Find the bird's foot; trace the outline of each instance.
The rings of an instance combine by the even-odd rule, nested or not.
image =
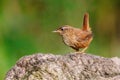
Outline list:
[[[77,51],[74,53],[79,54],[85,54],[85,53],[81,51]]]

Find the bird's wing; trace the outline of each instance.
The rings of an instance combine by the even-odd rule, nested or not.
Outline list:
[[[77,40],[79,42],[88,40],[93,37],[92,33],[90,32],[80,32],[82,33],[77,33],[76,41]]]

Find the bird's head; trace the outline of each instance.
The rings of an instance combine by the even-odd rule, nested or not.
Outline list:
[[[74,28],[68,25],[65,25],[61,27],[54,31],[52,32],[59,33],[61,35],[63,35],[72,31],[73,29]]]

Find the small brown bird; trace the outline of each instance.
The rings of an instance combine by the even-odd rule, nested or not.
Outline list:
[[[86,13],[85,12],[83,21],[83,25],[82,29],[72,27],[68,25],[65,25],[61,27],[54,31],[52,32],[56,32],[59,33],[62,37],[64,43],[77,51],[79,51],[79,49],[83,49],[79,52],[83,52],[82,53],[87,49],[93,38],[91,28],[90,30],[89,23],[89,15],[90,14]]]

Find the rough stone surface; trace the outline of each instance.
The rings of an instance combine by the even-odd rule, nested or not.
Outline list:
[[[89,54],[86,54],[74,53],[61,56],[63,55],[42,54],[40,52],[39,54],[35,54],[27,56],[22,57],[20,60],[18,60],[16,64],[10,69],[6,75],[6,76],[5,80],[120,80],[120,59],[116,57],[114,58],[106,58]]]

